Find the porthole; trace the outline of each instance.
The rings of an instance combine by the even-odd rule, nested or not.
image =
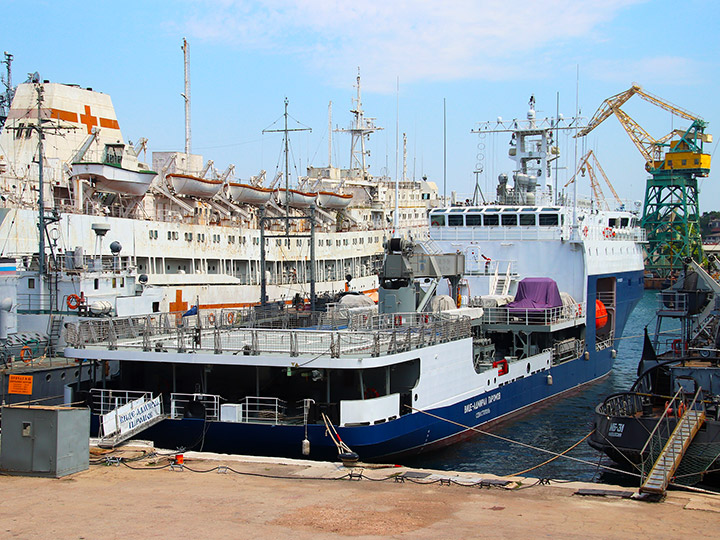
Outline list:
[[[66,377],[66,373],[64,372],[62,372],[60,376],[61,380],[64,380]]]
[[[46,382],[49,382],[51,379],[51,374],[47,374],[45,378]]]
[[[418,394],[415,394],[414,399],[416,401],[418,401]]]
[[[531,367],[530,363],[527,363],[526,370],[527,373],[530,373],[531,369]]]
[[[74,377],[77,378],[79,377],[79,370],[75,370],[74,373]]]

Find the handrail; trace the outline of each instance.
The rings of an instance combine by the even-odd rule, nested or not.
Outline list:
[[[640,452],[641,456],[646,450],[648,445],[652,439],[662,422],[668,418],[668,413],[680,393],[681,393],[684,388],[680,387],[665,407],[662,415],[651,432],[646,441]]]

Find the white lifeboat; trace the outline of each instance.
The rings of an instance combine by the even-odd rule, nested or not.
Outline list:
[[[264,206],[269,200],[274,192],[273,189],[233,182],[229,182],[227,192],[229,197],[233,202],[238,203],[247,204],[255,206]]]
[[[296,208],[300,209],[309,208],[316,200],[318,196],[318,193],[308,193],[290,189],[288,190],[289,196],[284,188],[277,190],[277,198],[278,204],[284,206],[286,205],[292,208]]]
[[[101,191],[140,196],[144,196],[157,172],[146,170],[133,170],[124,168],[118,165],[104,163],[78,162],[72,164],[72,177],[87,179],[94,183],[95,187]]]
[[[324,191],[319,191],[317,198],[318,206],[327,209],[333,209],[337,210],[346,208],[352,200],[353,196],[352,194],[343,194]]]
[[[223,184],[221,180],[201,178],[193,175],[173,173],[167,175],[167,179],[171,184],[175,193],[179,195],[198,198],[211,198],[219,192]]]

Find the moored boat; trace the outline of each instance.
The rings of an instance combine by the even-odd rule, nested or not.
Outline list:
[[[153,171],[128,169],[116,164],[84,162],[77,162],[72,164],[72,178],[88,180],[92,186],[99,191],[130,195],[139,197],[145,195],[157,173]]]
[[[453,206],[431,210],[428,217],[431,243],[411,242],[396,237],[385,243],[385,259],[379,274],[378,308],[336,308],[320,313],[266,306],[243,310],[200,310],[179,321],[176,314],[108,321],[115,331],[95,329],[83,323],[70,327],[66,356],[119,362],[118,376],[89,391],[97,426],[115,414],[109,403],[125,404],[145,396],[162,403],[165,417],[140,435],[166,447],[327,459],[349,447],[364,460],[385,460],[398,455],[419,453],[470,437],[474,428],[496,422],[607,375],[614,363],[616,341],[622,334],[628,317],[643,292],[642,231],[633,213],[592,211],[552,200],[551,162],[558,154],[547,144],[559,125],[537,126],[533,117],[510,128],[518,150],[511,155],[516,164],[515,187],[509,188],[505,177],[496,204]]]

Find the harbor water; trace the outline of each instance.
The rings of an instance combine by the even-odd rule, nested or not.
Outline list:
[[[643,330],[646,325],[651,334],[654,330],[655,312],[657,308],[657,291],[646,291],[627,322],[623,338],[615,342],[618,355],[612,372],[604,378],[561,398],[537,405],[521,415],[490,428],[491,434],[560,454],[591,432],[594,407],[608,395],[629,389],[635,380],[637,367],[643,344]],[[402,460],[403,465],[444,470],[510,475],[523,471],[547,461],[552,455],[490,436],[479,434],[468,440],[439,451]],[[588,462],[584,463],[561,457],[531,472],[531,476],[543,478],[605,482],[633,486],[637,484],[637,478],[598,469],[597,463],[617,467],[606,457],[600,458],[600,454],[583,441],[566,455]]]

